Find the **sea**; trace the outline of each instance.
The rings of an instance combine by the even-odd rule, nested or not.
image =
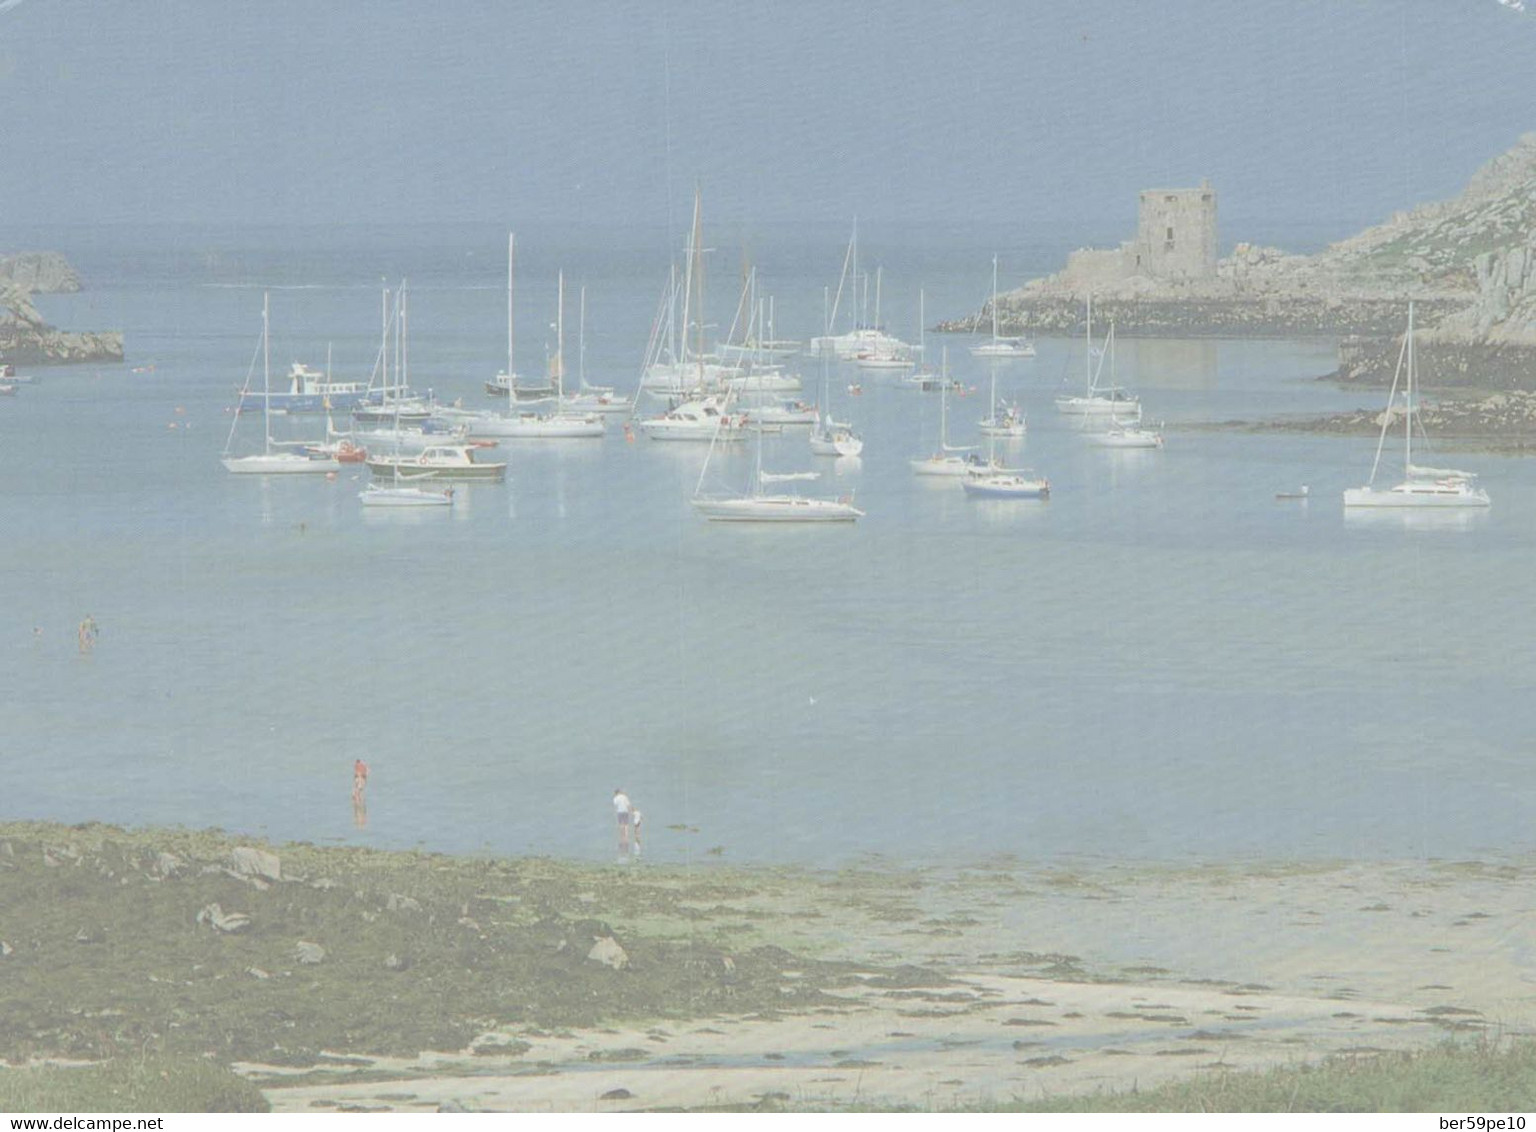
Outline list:
[[[821,397],[866,440],[858,459],[812,457],[803,428],[764,437],[764,468],[822,473],[808,491],[851,496],[866,515],[857,524],[798,528],[708,523],[689,506],[697,484],[745,486],[757,454],[627,436],[615,417],[602,440],[502,442],[508,483],[460,486],[451,511],[382,513],[359,504],[367,473],[350,466],[334,478],[230,476],[218,457],[261,447],[261,418],[231,415],[238,388],[260,370],[261,304],[270,302],[273,377],[296,360],[362,381],[379,353],[381,290],[408,283],[410,384],[471,406],[495,407],[482,384],[506,364],[506,229],[489,224],[395,228],[87,228],[2,232],[7,246],[58,248],[80,269],[84,290],[34,300],[57,327],[124,332],[124,364],[20,368],[37,379],[0,403],[0,734],[5,738],[0,817],[220,829],[278,840],[611,860],[613,790],[624,788],[646,815],[645,861],[795,864],[1270,860],[1487,857],[1528,851],[1536,777],[1531,735],[1536,666],[1528,571],[1536,556],[1536,460],[1440,447],[1421,458],[1477,470],[1494,503],[1486,514],[1346,517],[1340,493],[1368,478],[1376,439],[1230,427],[1229,423],[1378,406],[1385,392],[1332,386],[1333,340],[1118,340],[1114,364],[1167,436],[1162,451],[1093,447],[1052,404],[1086,383],[1082,335],[1040,339],[1036,358],[989,365],[968,352],[979,336],[927,333],[927,353],[967,387],[949,402],[950,441],[975,444],[992,385],[1027,412],[1027,438],[999,444],[998,455],[1050,478],[1048,501],[973,501],[956,482],[913,476],[908,462],[937,447],[941,399],[849,365],[797,359],[807,401]],[[683,232],[615,226],[517,232],[516,369],[535,377],[556,348],[556,274],[563,269],[566,373],[632,391]],[[911,229],[867,225],[859,234],[869,317],[908,340],[929,324],[981,308],[999,255],[1004,288],[1055,269],[1075,243],[964,225]],[[705,334],[727,334],[747,263],[774,304],[774,336],[805,341],[820,332],[845,261],[846,225],[712,230],[705,215]],[[350,806],[353,759],[370,764],[365,824]],[[278,437],[319,436],[323,417],[277,418]],[[75,627],[90,614],[101,637],[82,653]],[[845,286],[837,327],[855,303]]]

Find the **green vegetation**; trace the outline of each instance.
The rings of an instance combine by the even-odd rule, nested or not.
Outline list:
[[[337,847],[269,846],[216,833],[14,823],[0,826],[0,965],[7,1007],[0,1015],[0,1057],[15,1062],[37,1057],[107,1058],[145,1051],[289,1065],[314,1065],[323,1051],[411,1056],[427,1050],[460,1050],[499,1026],[575,1027],[606,1022],[801,1009],[823,1003],[822,989],[851,981],[847,967],[798,957],[765,942],[733,905],[755,890],[730,869],[631,869],[534,860],[499,861]],[[279,856],[281,879],[240,874],[232,851],[243,845]],[[612,940],[609,966],[590,955],[597,940]],[[780,976],[787,967],[802,973],[792,981]]]
[[[1000,1106],[1010,1111],[1053,1112],[1525,1112],[1536,1109],[1536,1043],[1518,1042],[1500,1048],[1489,1044],[1443,1046],[1420,1052],[1337,1056],[1315,1066],[1282,1067],[1265,1072],[1212,1072],[1145,1091],[1058,1098],[1046,1101]]]
[[[228,1069],[203,1059],[152,1056],[147,1058],[130,1057],[93,1065],[74,1067],[45,1066],[20,1069],[0,1069],[0,1110],[9,1113],[268,1112],[269,1106],[258,1088]]]

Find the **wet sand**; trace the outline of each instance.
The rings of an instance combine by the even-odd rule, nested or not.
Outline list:
[[[481,1051],[406,1059],[352,1058],[308,1071],[243,1064],[278,1111],[486,1109],[573,1111],[767,1104],[816,1108],[863,1104],[940,1108],[1146,1086],[1201,1071],[1294,1064],[1329,1055],[1424,1047],[1454,1036],[1515,1036],[1536,1030],[1536,904],[1532,863],[1435,862],[1163,868],[1092,863],[1047,868],[1004,862],[988,868],[912,870],[872,868],[833,873],[730,869],[735,892],[727,904],[678,909],[693,929],[731,937],[738,947],[772,944],[800,956],[870,965],[869,976],[829,990],[827,1001],[790,1011],[717,1012],[694,1020],[579,1028],[501,1027],[476,1040]],[[788,993],[806,976],[788,965],[779,974]],[[666,933],[680,924],[653,921],[633,928]],[[510,1057],[491,1052],[498,1042],[520,1042]]]

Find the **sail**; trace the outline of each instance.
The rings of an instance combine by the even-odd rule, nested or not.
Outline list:
[[[759,472],[760,482],[765,484],[770,483],[800,481],[811,481],[819,478],[819,473],[814,471],[807,472],[779,473]]]

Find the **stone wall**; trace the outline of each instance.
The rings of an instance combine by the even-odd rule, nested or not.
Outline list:
[[[1137,235],[1129,250],[1127,268],[1131,273],[1164,280],[1214,278],[1217,272],[1216,195],[1207,182],[1194,189],[1150,189],[1139,193]]]

